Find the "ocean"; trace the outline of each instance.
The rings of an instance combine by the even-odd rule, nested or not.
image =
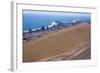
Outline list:
[[[69,12],[61,12],[47,11],[39,11],[27,10],[23,10],[22,15],[23,15],[22,18],[23,22],[22,20],[23,24],[23,31],[26,31],[30,29],[31,27],[31,29],[35,29],[40,28],[44,26],[48,26],[54,21],[58,21],[64,23],[70,23],[76,20],[77,21],[87,21],[91,22],[91,14],[89,13],[85,13],[81,12],[83,13]]]

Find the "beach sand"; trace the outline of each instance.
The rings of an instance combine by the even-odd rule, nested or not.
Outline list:
[[[57,59],[55,60],[69,60],[84,59],[90,59],[91,57],[91,51],[90,53],[91,47],[90,48],[91,43],[90,45],[91,40],[89,39],[91,39],[90,36],[90,24],[86,23],[83,23],[76,25],[69,28],[65,28],[60,30],[61,31],[55,31],[45,35],[45,36],[38,39],[32,41],[32,40],[27,42],[23,42],[23,62],[30,62],[45,61],[50,61],[54,60],[55,56]],[[65,57],[63,59],[62,55],[64,55],[65,53]],[[60,55],[60,59],[58,59],[59,57]],[[85,51],[84,49],[85,46]],[[73,56],[68,56],[71,55]]]

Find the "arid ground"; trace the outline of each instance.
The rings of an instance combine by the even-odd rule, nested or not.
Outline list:
[[[64,28],[58,31],[49,32],[48,34],[45,34],[45,36],[38,38],[38,39],[25,42],[23,42],[23,62],[30,62],[45,61],[54,61],[69,60],[76,60],[87,59],[91,59],[91,43],[89,42],[91,42],[90,38],[91,40],[90,35],[91,35],[90,32],[91,32],[90,29],[91,25],[85,22],[83,23],[69,27],[70,28]]]

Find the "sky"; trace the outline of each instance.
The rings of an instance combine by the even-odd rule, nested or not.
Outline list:
[[[86,13],[80,12],[82,13],[76,12],[78,13],[74,12],[60,12],[48,11],[40,11],[28,10],[23,10],[24,15],[25,14],[34,15],[38,14],[39,16],[39,14],[42,15],[48,15],[53,16],[51,15],[55,16],[53,15],[57,16],[58,14],[60,16],[64,15],[71,16],[90,16],[90,13]]]

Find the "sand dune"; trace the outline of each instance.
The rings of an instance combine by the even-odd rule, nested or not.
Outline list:
[[[45,36],[38,39],[34,41],[24,42],[23,45],[23,62],[30,62],[39,61],[39,60],[54,56],[59,55],[64,53],[69,52],[73,50],[73,48],[75,48],[79,46],[81,46],[79,45],[86,42],[90,42],[90,24],[85,23],[81,23],[83,24],[76,25],[69,28],[66,28],[61,30],[57,32],[58,31],[50,33],[46,35]]]

